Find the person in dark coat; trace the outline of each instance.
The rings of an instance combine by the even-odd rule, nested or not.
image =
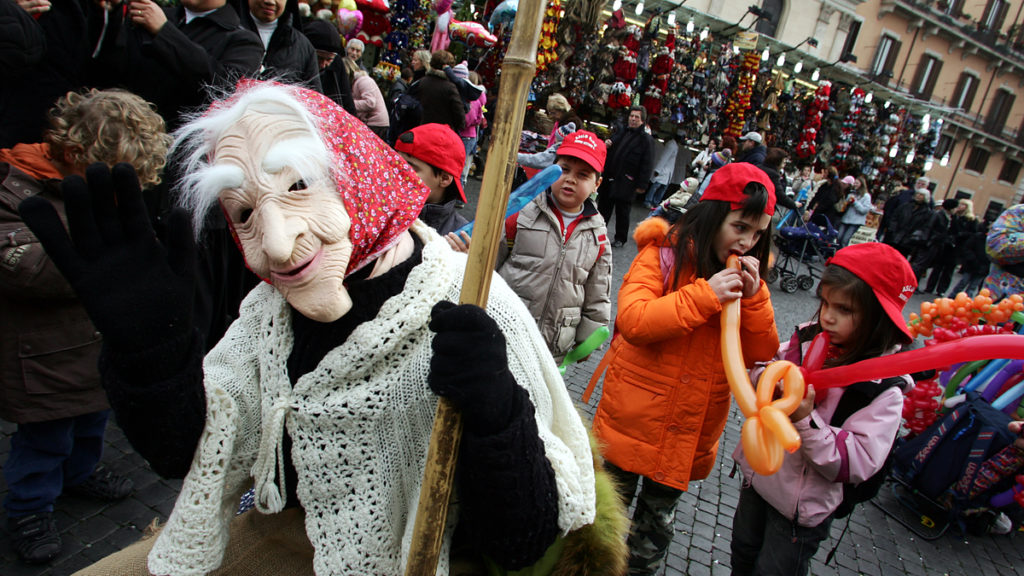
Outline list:
[[[823,223],[823,218],[827,218],[829,223],[834,227],[838,227],[840,220],[840,216],[834,205],[840,200],[842,192],[837,170],[833,167],[829,167],[826,180],[818,189],[811,201],[808,203],[805,218],[812,218],[811,213],[819,225]]]
[[[336,25],[324,20],[316,19],[308,22],[303,28],[303,32],[316,50],[322,93],[344,108],[349,113],[354,115],[355,111],[354,102],[352,98],[350,80],[343,61],[341,37]]]
[[[989,272],[991,263],[986,251],[988,228],[986,222],[976,222],[975,231],[968,235],[964,241],[959,257],[961,278],[958,282],[950,291],[947,297],[955,298],[957,293],[964,291],[972,297],[980,291]]]
[[[885,237],[885,243],[890,244],[912,261],[916,252],[927,244],[929,231],[933,214],[931,209],[930,192],[925,188],[918,188],[915,192],[913,201],[900,207],[894,214]]]
[[[30,7],[31,13],[13,0],[3,0],[4,7],[0,21],[0,66],[3,80],[0,84],[0,148],[9,148],[19,143],[37,143],[42,141],[47,124],[46,113],[60,97],[69,91],[78,89],[86,84],[85,70],[89,53],[86,17],[80,4],[75,0],[51,0],[49,6]]]
[[[938,248],[938,252],[932,263],[932,269],[925,288],[925,293],[934,293],[941,296],[949,289],[953,273],[960,260],[960,256],[967,239],[977,228],[976,220],[967,216],[967,199],[960,200],[948,198],[943,201],[943,208],[950,216],[949,228],[942,246]]]
[[[608,147],[608,152],[603,181],[598,191],[598,208],[607,225],[614,211],[616,218],[613,247],[622,247],[628,239],[630,210],[632,202],[637,195],[645,192],[653,170],[654,160],[654,140],[645,130],[647,114],[646,109],[641,106],[632,106],[630,110],[626,128],[618,132],[605,142]]]
[[[411,87],[409,93],[418,99],[422,108],[422,117],[436,123],[448,124],[457,134],[461,132],[465,125],[465,111],[462,98],[455,84],[450,81],[444,71],[445,67],[453,64],[454,59],[450,53],[444,50],[438,50],[431,55],[430,68],[422,79],[415,82]],[[414,126],[403,126],[403,130]]]
[[[413,81],[413,70],[409,67],[401,67],[400,76],[391,86],[386,99],[386,103],[390,112],[394,103],[400,96],[408,91]]]
[[[958,203],[953,199],[946,199],[937,207],[931,210],[931,216],[926,229],[924,240],[912,255],[910,261],[915,273],[918,278],[924,278],[928,269],[934,265],[943,253],[952,242],[950,235],[950,227],[952,219],[952,211],[956,208]],[[928,288],[931,278],[921,293],[929,292]]]
[[[763,137],[759,132],[753,131],[745,134],[739,139],[739,149],[735,156],[735,162],[747,162],[759,166],[763,165],[767,154],[767,150],[763,143]]]
[[[892,245],[886,238],[893,217],[899,208],[904,205],[912,202],[915,194],[918,189],[922,189],[927,190],[930,180],[924,176],[916,179],[913,185],[905,188],[887,200],[883,207],[883,213],[876,236],[876,240],[883,241]]]
[[[248,0],[247,5],[239,0],[232,0],[239,3],[233,7],[239,12],[242,24],[245,28],[259,35],[263,43],[265,50],[260,70],[260,77],[291,83],[301,84],[322,93],[318,64],[315,49],[309,40],[299,31],[298,0]]]
[[[264,54],[263,44],[258,35],[241,27],[238,13],[224,0],[182,0],[180,6],[163,8],[151,0],[132,0],[123,15],[119,5],[110,10],[107,28],[103,35],[103,43],[93,64],[103,86],[123,86],[155,104],[171,130],[180,125],[182,113],[195,110],[207,100],[207,86],[228,88],[242,77],[252,77],[259,71]]]
[[[52,126],[42,143],[23,143],[0,151],[0,232],[6,240],[0,248],[0,314],[4,328],[0,333],[0,418],[17,424],[3,470],[8,490],[4,502],[11,545],[23,562],[44,563],[59,555],[61,544],[53,513],[56,499],[64,492],[107,500],[121,499],[132,491],[132,480],[99,466],[110,407],[100,380],[98,364],[102,339],[73,290],[22,219],[17,206],[30,195],[50,199],[62,215],[64,210],[61,179],[72,175],[85,176],[87,164],[98,161],[108,164],[126,161],[135,167],[143,187],[158,183],[170,141],[162,120],[143,99],[125,91],[92,91],[84,94],[70,92],[54,107]]]

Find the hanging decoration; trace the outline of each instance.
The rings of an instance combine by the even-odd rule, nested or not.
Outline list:
[[[547,6],[538,43],[537,56],[537,70],[539,74],[545,72],[551,64],[558,60],[558,43],[556,35],[561,18],[562,8],[561,0],[549,0]]]
[[[755,51],[748,51],[743,54],[743,59],[738,71],[734,88],[722,110],[722,114],[727,120],[723,133],[737,138],[742,135],[746,118],[746,113],[750,107],[751,97],[754,85],[757,78],[758,67],[761,59],[760,54]]]
[[[340,34],[347,40],[354,38],[362,27],[364,17],[362,12],[358,9],[354,0],[343,0],[338,7],[336,14],[336,21]]]
[[[816,142],[822,123],[823,116],[828,107],[831,90],[831,81],[822,81],[809,101],[806,107],[805,120],[801,134],[795,148],[795,155],[802,160],[808,160],[815,156],[817,148]]]
[[[842,171],[848,171],[846,160],[849,154],[857,129],[862,107],[864,103],[866,92],[857,86],[851,93],[848,110],[842,122],[839,137],[833,153],[833,164]]]
[[[366,44],[382,47],[384,43],[384,38],[390,31],[390,22],[388,15],[390,8],[387,0],[356,0],[356,5],[363,16],[362,21],[362,26],[355,36]]]

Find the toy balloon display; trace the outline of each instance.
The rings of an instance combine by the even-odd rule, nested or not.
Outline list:
[[[493,46],[497,42],[497,38],[486,29],[488,28],[477,22],[465,22],[452,19],[448,27],[450,36],[452,39],[464,42],[470,46],[485,47]]]
[[[518,0],[504,0],[495,7],[488,22],[489,29],[493,31],[504,25],[508,27],[512,27],[518,8]]]
[[[452,12],[450,9],[443,12],[439,12],[431,40],[431,52],[447,49],[450,43],[449,25],[452,20]]]
[[[363,24],[363,14],[359,10],[339,8],[337,11],[337,26],[341,35],[347,40],[353,39],[361,29]]]
[[[1024,366],[1024,360],[1016,360],[1012,361],[1006,361],[1006,365],[986,383],[984,389],[981,393],[981,397],[990,402],[997,397],[1000,393],[1004,391],[1004,384],[1012,377],[1018,374]]]
[[[795,411],[804,397],[805,387],[803,376],[796,365],[787,361],[777,361],[768,365],[761,377],[756,390],[756,394],[745,367],[740,342],[740,298],[724,304],[721,316],[721,346],[723,363],[729,385],[739,407],[746,419],[741,431],[741,441],[746,459],[756,473],[763,475],[771,475],[778,471],[782,464],[785,450],[792,453],[800,447],[801,440],[788,416]],[[735,269],[740,269],[739,257],[730,255],[726,265]],[[781,397],[773,400],[777,382],[783,381],[783,393]]]

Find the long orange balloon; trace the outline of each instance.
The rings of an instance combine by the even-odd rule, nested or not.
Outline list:
[[[794,412],[804,397],[805,383],[799,367],[789,361],[776,361],[767,366],[755,390],[749,379],[742,353],[739,333],[740,325],[740,298],[724,304],[721,319],[721,347],[724,367],[727,379],[738,406],[747,419],[741,430],[741,441],[747,461],[757,474],[770,475],[778,471],[782,464],[785,450],[792,453],[801,447],[800,438],[788,416]],[[735,255],[730,255],[726,266],[741,270],[739,258]],[[779,398],[773,399],[780,379],[783,383],[783,395]]]

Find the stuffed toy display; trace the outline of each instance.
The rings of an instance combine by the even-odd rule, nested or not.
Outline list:
[[[433,7],[437,17],[434,27],[430,48],[431,52],[447,49],[450,43],[449,27],[453,17],[453,13],[451,8],[452,0],[433,0]]]
[[[82,574],[206,574],[223,566],[229,574],[403,574],[418,500],[432,495],[419,493],[438,394],[461,408],[464,429],[456,474],[456,506],[444,533],[438,575],[467,560],[473,573],[525,569],[544,559],[546,573],[623,574],[626,560],[624,511],[596,460],[586,431],[533,319],[518,297],[495,274],[486,308],[457,304],[467,259],[417,218],[429,191],[404,159],[328,98],[310,90],[268,82],[242,81],[236,90],[179,130],[176,145],[185,178],[178,184],[182,207],[171,211],[163,242],[153,232],[132,167],[95,165],[63,184],[71,236],[47,200],[32,196],[20,206],[25,220],[73,287],[104,339],[102,378],[114,412],[131,445],[163,476],[185,477],[177,503],[159,534],[105,558]],[[248,268],[265,280],[245,298],[238,319],[204,359],[202,336],[192,323],[197,238],[210,213],[223,213]],[[240,495],[254,487],[255,509],[236,516]]]
[[[365,43],[380,47],[384,45],[384,38],[390,32],[391,26],[388,14],[390,7],[387,0],[356,0],[356,4],[363,15],[362,27],[355,36]]]

